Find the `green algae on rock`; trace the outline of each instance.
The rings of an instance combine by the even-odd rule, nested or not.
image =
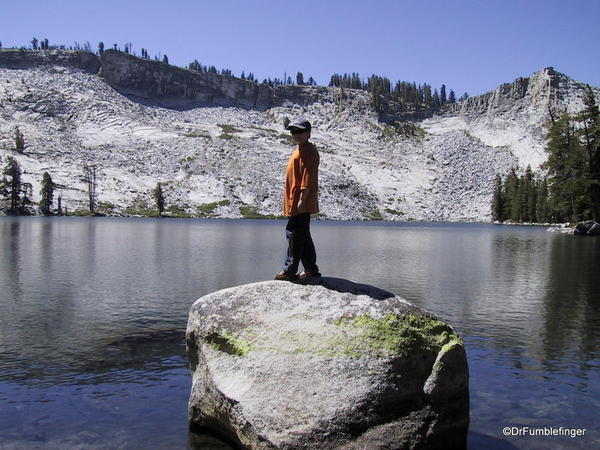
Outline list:
[[[367,314],[349,318],[343,318],[336,321],[336,325],[348,332],[346,342],[347,354],[354,356],[359,356],[367,353],[382,356],[404,355],[416,350],[424,350],[436,354],[446,344],[454,340],[461,342],[458,336],[452,328],[435,318],[426,316],[418,316],[413,314],[399,315],[388,313],[379,318],[375,318]]]
[[[208,340],[214,349],[239,356],[245,356],[252,351],[271,351],[282,354],[304,353],[330,357],[341,356],[355,357],[370,356],[390,357],[406,355],[413,351],[427,351],[433,357],[447,344],[454,342],[462,345],[462,340],[451,327],[433,317],[412,314],[398,315],[388,313],[379,318],[375,318],[367,314],[351,317],[343,317],[332,322],[336,327],[322,329],[318,331],[296,330],[281,332],[270,330],[268,337],[257,328],[251,327],[235,332],[222,328],[218,334],[211,335]]]

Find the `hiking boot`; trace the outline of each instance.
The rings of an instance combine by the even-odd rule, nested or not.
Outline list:
[[[308,280],[306,279],[321,277],[321,275],[319,272],[305,271],[299,275],[299,279],[302,280]]]
[[[291,274],[287,272],[282,270],[274,276],[274,280],[290,281],[294,281],[298,280],[298,275],[294,274]]]

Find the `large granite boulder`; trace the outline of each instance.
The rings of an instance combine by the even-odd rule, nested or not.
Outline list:
[[[468,367],[463,343],[452,327],[425,311],[386,291],[336,278],[325,278],[308,285],[277,281],[260,282],[222,290],[200,298],[191,308],[186,334],[188,355],[193,376],[189,408],[190,428],[208,427],[242,448],[261,449],[336,449],[465,448],[469,419]]]

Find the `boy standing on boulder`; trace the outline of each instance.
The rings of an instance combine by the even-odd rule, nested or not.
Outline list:
[[[286,170],[283,209],[283,214],[289,218],[286,228],[286,235],[288,242],[287,254],[282,271],[276,274],[274,279],[292,281],[299,279],[307,279],[321,276],[316,261],[316,253],[310,232],[310,213],[318,213],[318,175],[319,155],[315,146],[308,141],[311,135],[311,125],[307,120],[301,119],[289,124],[286,128],[291,132],[293,139],[297,146],[290,157]],[[299,276],[296,274],[300,261],[305,269]]]

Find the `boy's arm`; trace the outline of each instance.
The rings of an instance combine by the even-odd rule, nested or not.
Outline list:
[[[318,163],[314,152],[308,152],[301,155],[302,172],[301,183],[301,190],[297,205],[297,209],[300,214],[306,212],[306,202],[311,189],[314,189],[313,185],[316,184],[317,177]]]
[[[305,213],[306,211],[306,202],[310,189],[306,188],[303,188],[300,193],[300,194],[297,205],[297,209],[298,213]]]

